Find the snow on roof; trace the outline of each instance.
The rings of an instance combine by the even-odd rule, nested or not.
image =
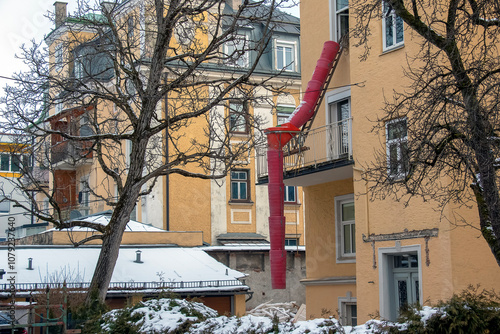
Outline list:
[[[131,220],[127,223],[126,232],[166,232],[165,230],[155,227],[151,225],[144,224],[133,220]],[[100,215],[95,215],[84,217],[77,219],[80,221],[90,222],[95,224],[108,225],[109,221],[111,217],[109,214],[98,214]],[[84,227],[76,226],[68,229],[74,231],[93,231],[95,230]],[[53,228],[47,231],[57,231],[57,229]],[[68,230],[67,228],[62,230]]]
[[[193,248],[150,246],[137,245],[133,247],[121,247],[118,259],[113,274],[111,283],[118,282],[177,282],[234,280],[245,276],[245,274],[229,268],[216,260],[199,248]],[[61,283],[65,281],[69,283],[81,283],[90,282],[100,251],[100,247],[85,247],[23,246],[17,246],[15,256],[15,269],[8,270],[8,248],[4,246],[0,248],[0,268],[5,268],[6,272],[17,271],[16,283]],[[137,249],[141,251],[141,263],[135,262]],[[32,258],[32,270],[27,269],[28,265],[28,258]],[[232,289],[249,289],[244,284]],[[207,291],[207,287],[199,290]]]

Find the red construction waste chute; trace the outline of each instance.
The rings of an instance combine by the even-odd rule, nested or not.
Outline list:
[[[336,56],[340,48],[338,43],[331,41],[327,41],[324,45],[323,50],[315,68],[312,78],[309,82],[302,101],[288,119],[286,123],[276,127],[272,127],[265,130],[267,136],[268,146],[267,156],[268,160],[268,189],[270,214],[269,218],[270,240],[271,245],[270,254],[270,259],[272,283],[272,289],[286,289],[286,254],[284,246],[285,240],[285,229],[286,223],[284,213],[283,153],[282,149],[296,134],[300,132],[300,128],[314,115],[316,105],[320,96],[323,84],[326,82]]]

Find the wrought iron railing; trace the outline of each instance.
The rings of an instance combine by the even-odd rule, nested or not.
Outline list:
[[[319,165],[339,160],[348,159],[352,159],[352,117],[344,120],[299,133],[283,148],[284,158],[284,172],[288,172],[308,167],[315,167]],[[261,148],[256,151],[257,169],[258,178],[267,177],[268,173],[267,156],[267,148]]]
[[[210,288],[235,287],[244,287],[245,283],[239,280],[232,279],[234,280],[217,280],[195,281],[188,281],[168,282],[164,281],[154,282],[111,282],[108,291],[117,290],[145,290],[168,289],[187,289]],[[0,284],[0,293],[5,292],[12,292],[13,288],[18,292],[43,290],[44,292],[47,288],[54,289],[63,289],[64,283],[16,283],[14,287],[12,285],[7,283],[8,284]],[[67,289],[87,289],[91,286],[89,282],[84,282],[80,283],[65,283]]]

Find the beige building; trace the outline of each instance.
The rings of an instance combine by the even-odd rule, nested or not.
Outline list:
[[[361,63],[358,58],[362,50],[352,47],[344,51],[310,131],[302,135],[301,146],[288,148],[298,153],[285,158],[285,184],[303,187],[305,199],[307,278],[301,282],[306,286],[307,318],[337,315],[343,324],[348,325],[366,322],[372,314],[387,319],[396,319],[400,306],[410,303],[430,304],[448,298],[472,284],[488,289],[500,287],[500,270],[489,248],[478,230],[470,226],[457,227],[455,219],[461,216],[473,222],[478,221],[476,209],[447,207],[442,216],[434,203],[413,199],[408,207],[391,199],[369,201],[366,195],[368,186],[361,178],[362,165],[374,159],[374,151],[386,146],[389,152],[401,150],[400,143],[407,141],[405,119],[396,119],[386,123],[388,138],[371,133],[373,122],[382,112],[384,93],[400,88],[404,81],[403,71],[407,65],[406,56],[414,54],[418,49],[418,38],[408,29],[396,29],[402,22],[389,12],[393,20],[372,20],[370,42],[371,54],[367,61]],[[339,40],[356,19],[349,10],[348,0],[301,0],[301,37],[303,86],[305,90],[325,40]],[[267,171],[263,168],[258,173],[261,180],[266,180]],[[397,174],[400,167],[397,163],[388,169]],[[387,22],[392,22],[393,26],[386,27]]]

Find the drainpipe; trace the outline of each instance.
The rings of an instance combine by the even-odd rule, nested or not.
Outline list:
[[[167,173],[165,177],[166,179],[166,190],[165,188],[166,194],[165,213],[166,217],[166,231],[169,231],[170,229],[169,209],[170,205],[169,190],[169,173]],[[165,130],[166,135],[165,136],[165,159],[167,159],[166,163],[168,163],[169,151],[169,139],[168,135],[169,127],[167,126]],[[168,115],[168,94],[165,94],[164,100],[165,108],[165,119],[167,119]],[[167,84],[168,77],[168,73],[165,73],[165,79],[164,77],[165,85]]]

